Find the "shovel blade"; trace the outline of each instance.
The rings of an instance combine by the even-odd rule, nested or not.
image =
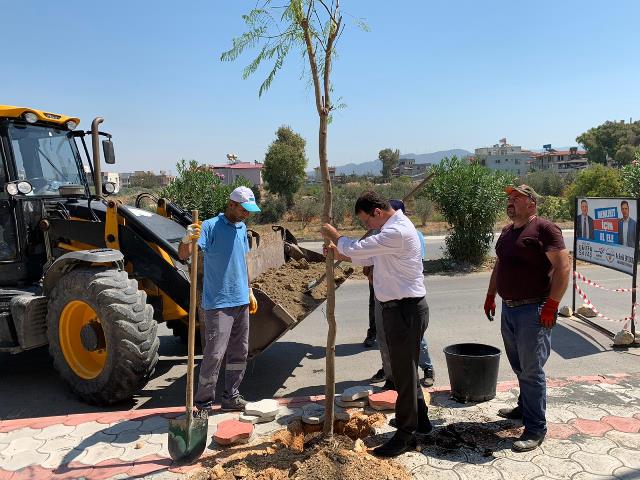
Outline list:
[[[168,448],[170,456],[173,460],[188,463],[192,462],[199,458],[206,446],[208,433],[208,418],[196,417],[189,422],[186,418],[182,419],[169,419]]]

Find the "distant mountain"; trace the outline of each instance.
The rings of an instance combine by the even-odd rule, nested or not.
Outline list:
[[[404,158],[415,159],[415,163],[420,164],[424,164],[429,163],[434,164],[439,162],[444,158],[454,156],[462,157],[473,154],[471,152],[461,149],[452,149],[450,150],[440,151],[423,154],[416,154],[410,153],[401,155],[400,158]],[[336,167],[336,174],[339,175],[343,174],[347,175],[351,174],[362,175],[379,175],[382,167],[381,161],[376,160],[356,164],[352,163]]]

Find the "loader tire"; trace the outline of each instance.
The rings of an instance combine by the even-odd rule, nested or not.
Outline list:
[[[108,405],[131,397],[144,386],[152,374],[158,359],[159,340],[157,334],[157,324],[153,317],[153,308],[146,304],[146,293],[138,289],[137,281],[128,278],[127,272],[105,267],[79,267],[66,274],[60,279],[50,295],[47,316],[49,348],[55,368],[76,394],[86,402],[98,405]]]

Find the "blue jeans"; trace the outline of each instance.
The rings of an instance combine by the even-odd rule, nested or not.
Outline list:
[[[429,368],[433,368],[432,362],[429,353],[426,335],[424,335],[420,343],[419,362],[419,367],[423,369],[423,370]]]
[[[545,414],[546,408],[546,380],[543,368],[550,354],[551,329],[543,327],[540,322],[540,311],[543,303],[528,304],[516,307],[508,307],[503,301],[501,320],[501,331],[508,360],[519,381],[520,392],[518,404],[522,412],[525,431],[534,434],[543,434],[547,431]]]

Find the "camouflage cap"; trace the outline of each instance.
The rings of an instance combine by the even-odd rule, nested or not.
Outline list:
[[[522,184],[518,186],[510,186],[505,188],[505,193],[510,194],[515,191],[523,195],[528,197],[532,200],[538,203],[539,199],[538,195],[533,188],[525,184]]]

